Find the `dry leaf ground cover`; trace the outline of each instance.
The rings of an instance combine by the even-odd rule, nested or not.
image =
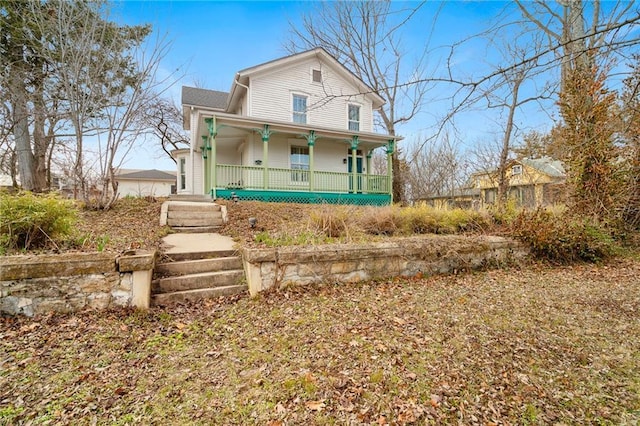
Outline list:
[[[640,263],[628,258],[607,264],[566,267],[529,266],[525,269],[490,271],[456,276],[373,282],[354,285],[327,284],[297,289],[287,289],[255,299],[243,297],[144,312],[128,311],[91,312],[35,318],[3,318],[0,327],[0,423],[16,424],[392,424],[637,424],[640,420]]]

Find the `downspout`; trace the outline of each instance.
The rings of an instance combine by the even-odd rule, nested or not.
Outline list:
[[[247,93],[247,110],[246,114],[247,116],[251,116],[251,98],[250,93],[249,86],[243,84],[239,82],[237,75],[234,81],[237,85],[238,85],[246,89]]]

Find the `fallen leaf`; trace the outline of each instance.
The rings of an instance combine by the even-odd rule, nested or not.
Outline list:
[[[282,415],[286,413],[287,410],[281,402],[278,402],[274,408],[276,412],[278,415]]]
[[[305,403],[305,405],[309,410],[316,411],[322,411],[326,406],[325,402],[319,401],[309,401]]]
[[[406,321],[403,319],[398,317],[394,317],[393,320],[396,324],[401,325],[406,325]]]
[[[441,398],[439,395],[433,394],[432,394],[430,398],[430,402],[433,407],[437,407],[439,406],[441,402]]]

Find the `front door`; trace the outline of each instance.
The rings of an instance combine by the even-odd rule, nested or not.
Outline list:
[[[356,157],[356,168],[357,178],[356,182],[357,186],[356,191],[354,191],[353,186],[353,181],[351,176],[349,176],[349,192],[355,192],[362,193],[362,181],[363,161],[363,157],[358,155]],[[349,153],[348,162],[348,173],[351,174],[353,169],[352,164],[352,157]]]

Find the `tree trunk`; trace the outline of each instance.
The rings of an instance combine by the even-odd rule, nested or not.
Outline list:
[[[393,202],[403,204],[405,200],[404,191],[404,180],[401,167],[400,166],[400,161],[398,153],[398,149],[397,146],[392,155],[392,171],[393,175],[392,188],[392,192]]]
[[[35,178],[35,162],[30,142],[27,101],[27,94],[25,89],[18,80],[20,76],[14,76],[12,92],[13,114],[15,146],[18,164],[18,171],[22,188],[31,191],[39,191]]]
[[[45,132],[46,108],[43,100],[44,95],[42,87],[44,76],[40,74],[37,77],[43,79],[36,84],[36,88],[33,99],[34,100],[33,123],[33,144],[34,166],[34,180],[40,191],[49,187],[49,183],[47,177],[47,156],[49,141]]]
[[[513,124],[515,112],[518,105],[519,88],[524,79],[524,72],[516,75],[513,84],[512,102],[509,106],[509,111],[504,135],[503,140],[498,169],[498,191],[497,198],[498,206],[502,207],[506,204],[508,192],[509,180],[507,174],[507,166],[508,156],[510,149],[510,142],[513,130]]]

